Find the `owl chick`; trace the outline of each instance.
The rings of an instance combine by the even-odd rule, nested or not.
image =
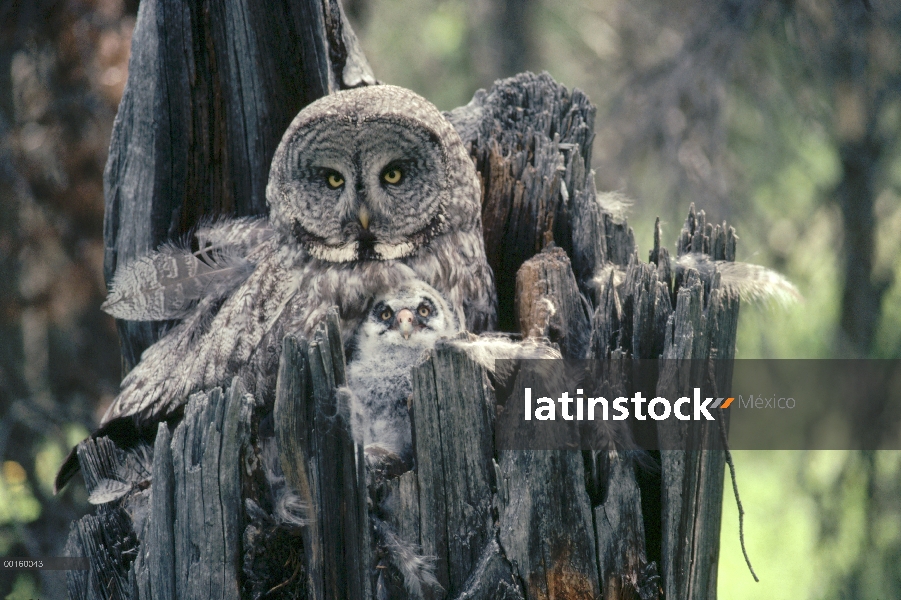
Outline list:
[[[351,351],[346,373],[347,385],[342,391],[346,401],[346,412],[354,440],[363,447],[369,464],[399,461],[408,468],[412,465],[412,443],[408,404],[412,391],[411,368],[419,364],[425,350],[433,348],[439,339],[454,335],[459,329],[453,313],[439,292],[422,281],[411,281],[390,292],[376,297],[370,310],[351,341]]]
[[[404,597],[417,598],[444,597],[435,575],[435,560],[421,554],[417,545],[399,535],[390,524],[393,514],[400,509],[394,496],[379,487],[384,480],[412,468],[414,453],[409,405],[413,394],[412,371],[440,341],[463,352],[490,372],[495,372],[497,359],[560,359],[560,352],[545,342],[534,340],[519,343],[503,335],[459,336],[460,327],[449,304],[435,288],[420,280],[412,280],[374,298],[370,309],[350,342],[350,354],[346,369],[347,385],[338,391],[343,413],[349,424],[354,442],[363,447],[372,502],[370,520],[381,558],[377,568],[377,597],[398,597],[391,574],[396,573],[406,591]]]
[[[443,294],[454,317],[473,332],[494,329],[497,303],[493,275],[486,261],[481,222],[481,191],[474,165],[455,130],[433,104],[411,91],[394,86],[380,85],[338,92],[310,104],[292,121],[273,157],[267,189],[268,218],[223,220],[200,229],[195,235],[198,252],[171,244],[118,268],[104,309],[115,318],[140,321],[179,320],[178,324],[144,352],[101,421],[103,427],[127,418],[142,426],[173,415],[195,391],[228,384],[235,375],[241,376],[248,391],[265,400],[272,398],[282,338],[288,334],[310,336],[331,306],[338,306],[346,342],[364,316],[370,299],[411,278],[421,278]],[[78,469],[73,452],[57,479],[59,487]]]
[[[421,280],[410,280],[393,289],[374,298],[371,308],[349,343],[349,359],[346,372],[347,386],[341,389],[347,418],[355,441],[364,447],[370,463],[377,462],[381,456],[390,461],[400,459],[407,467],[411,466],[412,453],[411,426],[407,407],[412,393],[411,369],[423,360],[426,350],[433,349],[442,338],[448,346],[464,352],[468,357],[496,376],[507,376],[496,372],[497,360],[532,359],[561,359],[560,351],[545,340],[514,341],[507,335],[495,333],[490,334],[459,336],[460,328],[453,312],[439,291]]]

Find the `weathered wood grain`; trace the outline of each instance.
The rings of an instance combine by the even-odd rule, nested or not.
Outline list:
[[[606,491],[604,502],[594,508],[599,573],[605,600],[624,600],[634,598],[647,600],[658,597],[656,570],[656,565],[650,565],[645,554],[645,535],[640,493],[633,471],[632,461],[624,456],[613,453],[608,456]]]
[[[240,598],[240,535],[243,510],[241,496],[240,455],[249,415],[241,407],[247,400],[240,385],[235,383],[226,394],[218,390],[193,396],[186,409],[184,420],[175,428],[171,443],[174,484],[173,488],[175,533],[174,545],[176,598]]]
[[[579,290],[568,256],[560,247],[552,247],[544,250],[522,264],[516,278],[515,312],[520,330],[524,337],[544,337],[559,345],[563,357],[579,359],[586,357],[590,333],[590,306]]]
[[[125,494],[104,497],[96,515],[76,522],[69,542],[91,557],[92,567],[88,577],[69,577],[70,597],[130,598],[239,598],[240,546],[242,515],[240,456],[248,437],[250,402],[237,382],[224,394],[219,390],[195,395],[190,401],[183,420],[170,438],[167,424],[160,425],[152,457],[153,487],[142,489],[150,480],[140,480],[141,485],[131,485]],[[97,491],[108,478],[138,481],[137,475],[148,475],[140,464],[105,438],[83,443],[79,451],[93,489]],[[124,544],[130,544],[124,556],[115,556],[110,552],[121,552]]]
[[[662,423],[658,427],[662,448],[685,448],[685,450],[662,450],[663,532],[661,558],[666,597],[703,598],[715,597],[725,455],[722,448],[720,422]],[[677,300],[675,310],[667,324],[663,355],[669,372],[662,373],[657,392],[666,398],[686,395],[695,385],[706,384],[719,396],[729,396],[739,304],[738,296],[719,287],[719,278],[715,273],[704,280],[696,270],[677,267],[674,280]],[[692,205],[680,236],[678,252],[704,252],[720,260],[734,260],[736,240],[733,229],[725,225],[714,227],[706,223],[704,212],[696,213]]]
[[[362,450],[354,444],[337,407],[336,389],[345,383],[344,353],[336,310],[330,310],[325,322],[309,344],[289,338],[285,339],[276,397],[275,413],[280,459],[288,481],[310,507],[310,523],[305,529],[304,537],[310,598],[371,598],[373,561],[367,505],[368,495]]]
[[[493,532],[492,508],[493,462],[494,445],[492,428],[494,399],[484,370],[458,350],[439,345],[427,360],[413,371],[413,394],[412,409],[415,457],[419,492],[420,542],[423,552],[437,558],[436,577],[451,598],[463,589]]]
[[[499,539],[507,557],[525,584],[525,597],[529,599],[551,600],[578,599],[593,600],[599,596],[601,589],[597,569],[597,559],[591,505],[585,486],[585,473],[581,452],[568,450],[501,451],[499,465],[507,496],[500,519]]]
[[[148,530],[145,536],[146,542],[145,552],[140,555],[142,559],[146,557],[147,570],[135,568],[135,572],[139,573],[146,591],[139,590],[138,597],[150,597],[162,600],[176,600],[175,532],[174,483],[175,477],[169,429],[165,423],[160,423],[154,447],[153,471],[154,475],[153,487],[151,491],[151,512],[148,522]]]
[[[552,241],[571,254],[574,235],[594,241],[605,219],[588,207],[596,205],[594,178],[589,166],[595,108],[580,90],[569,91],[546,74],[523,73],[497,82],[489,91],[479,90],[470,103],[446,114],[470,149],[482,181],[482,220],[488,261],[495,274],[499,300],[500,328],[508,331],[517,329],[513,314],[516,272],[522,264]],[[601,234],[602,244],[593,244],[590,252],[583,243],[575,261],[576,273],[586,276],[592,271],[601,254],[619,257],[622,251],[608,252],[607,235]],[[580,209],[573,209],[573,199],[578,199]],[[576,222],[572,218],[575,210],[579,217]],[[627,253],[634,253],[634,243]]]
[[[284,339],[277,383],[274,413],[280,463],[287,481],[306,506],[313,507],[315,491],[308,458],[313,452],[308,424],[314,422],[314,404],[307,401],[311,394],[308,359],[309,349],[305,339],[298,340],[289,336]],[[322,564],[323,554],[321,540],[321,525],[319,519],[311,518],[303,531],[303,544],[306,563],[307,591],[311,598],[323,598]]]
[[[471,573],[465,588],[456,596],[456,600],[523,600],[524,596],[520,585],[509,562],[506,558],[496,539],[491,539]]]
[[[89,557],[90,571],[67,571],[67,587],[69,598],[74,600],[134,598],[129,571],[138,544],[129,515],[121,506],[104,506],[98,507],[94,514],[86,516],[72,524],[65,551],[66,556]]]

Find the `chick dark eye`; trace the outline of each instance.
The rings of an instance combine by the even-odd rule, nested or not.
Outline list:
[[[344,178],[338,173],[334,171],[329,171],[326,178],[328,186],[334,189],[338,189],[344,185]]]
[[[393,316],[393,312],[389,309],[384,309],[380,315],[380,320],[385,321],[389,320]]]
[[[429,316],[431,311],[429,307],[426,305],[421,305],[418,309],[418,314],[422,317],[427,317]]]
[[[382,176],[383,181],[389,184],[398,184],[401,180],[403,176],[401,169],[397,168],[390,168],[385,171]]]

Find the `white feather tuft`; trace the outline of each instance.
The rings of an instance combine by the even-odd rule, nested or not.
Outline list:
[[[626,217],[631,208],[633,201],[620,192],[611,191],[609,192],[601,192],[597,194],[597,202],[603,211],[610,214],[615,222],[622,222]]]
[[[625,272],[623,268],[613,263],[605,263],[602,267],[597,270],[590,281],[590,285],[597,291],[601,291],[611,284],[616,288],[620,286],[623,282],[625,277]]]
[[[306,526],[309,522],[310,507],[291,488],[286,485],[277,490],[275,506],[274,510],[276,521],[279,525],[286,526],[290,528],[301,528]]]
[[[261,450],[263,470],[274,500],[274,506],[273,517],[278,525],[292,529],[305,527],[309,523],[310,507],[289,485],[281,469],[275,438],[267,437],[262,439]]]
[[[134,488],[134,484],[112,479],[105,478],[97,481],[90,493],[88,498],[88,502],[94,505],[104,504],[118,499],[124,496]]]
[[[395,260],[407,257],[416,252],[416,247],[410,242],[402,242],[397,244],[383,243],[375,243],[374,248],[375,253],[384,260]]]
[[[795,286],[784,276],[763,266],[740,262],[711,260],[706,254],[691,253],[680,256],[671,263],[675,267],[697,270],[701,275],[712,276],[714,271],[720,273],[720,282],[722,289],[737,294],[743,300],[760,304],[774,302],[782,306],[786,306],[803,301],[803,297]],[[596,271],[591,280],[591,285],[599,292],[612,283],[616,288],[623,283],[626,271],[623,267],[610,263],[606,263]]]
[[[319,260],[332,263],[348,263],[356,260],[359,243],[355,241],[335,246],[330,246],[322,244],[311,244],[309,248],[310,255]]]
[[[686,268],[692,268],[702,273],[714,269],[719,273],[722,288],[735,293],[743,300],[761,304],[774,302],[782,306],[788,306],[804,299],[796,287],[784,276],[763,266],[740,262],[724,261],[712,261],[704,254],[684,254],[675,261],[677,265]]]
[[[495,372],[495,361],[506,359],[561,359],[562,357],[558,349],[551,345],[546,340],[539,338],[529,338],[523,341],[515,341],[502,334],[483,334],[479,336],[470,335],[464,338],[457,338],[446,341],[449,345],[463,351],[473,360],[491,372]]]
[[[435,575],[435,569],[436,561],[435,557],[421,555],[415,545],[404,540],[398,536],[388,524],[373,517],[373,521],[382,546],[386,551],[390,561],[402,575],[406,589],[412,598],[424,598],[424,588],[442,589]]]

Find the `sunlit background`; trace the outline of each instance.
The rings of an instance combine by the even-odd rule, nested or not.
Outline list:
[[[671,249],[691,201],[715,222],[726,220],[739,231],[739,260],[766,265],[787,275],[802,291],[804,302],[787,308],[743,305],[738,343],[739,358],[901,357],[901,4],[892,0],[478,0],[351,0],[344,5],[378,79],[414,89],[446,110],[467,103],[476,89],[522,70],[548,71],[558,82],[584,90],[598,107],[592,162],[599,190],[620,190],[634,201],[629,217],[643,258],[651,247],[654,219],[660,216]],[[67,449],[98,423],[97,407],[115,395],[121,372],[114,324],[98,310],[103,298],[102,176],[113,118],[124,84],[138,0],[4,0],[0,10],[0,556],[60,556],[70,521],[88,511],[83,486],[74,485],[54,498],[50,482]],[[718,590],[723,599],[901,599],[901,452],[734,452],[743,504],[747,549],[761,583],[753,583],[738,542],[738,511],[728,487],[724,502]],[[57,572],[0,572],[0,598],[63,598],[64,578]]]

